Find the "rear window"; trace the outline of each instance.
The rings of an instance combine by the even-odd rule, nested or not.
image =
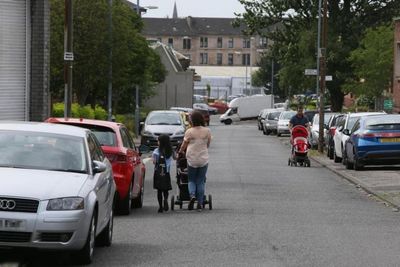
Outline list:
[[[271,112],[273,113],[269,113],[268,116],[268,120],[273,120],[277,118],[279,118],[279,117],[281,113],[282,112]]]
[[[394,116],[385,116],[373,117],[366,119],[365,124],[365,128],[371,130],[400,130],[400,116],[396,115]]]
[[[146,121],[146,124],[151,125],[181,125],[182,123],[179,113],[150,113]]]
[[[281,114],[281,118],[279,118],[285,120],[289,120],[297,113],[295,112],[284,112]]]
[[[116,147],[117,145],[117,140],[116,133],[110,128],[101,126],[84,124],[77,124],[69,123],[67,124],[77,126],[79,127],[88,129],[92,131],[98,140],[101,146],[109,146]]]

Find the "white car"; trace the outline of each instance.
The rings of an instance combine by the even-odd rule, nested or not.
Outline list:
[[[95,243],[110,246],[112,242],[113,230],[113,210],[116,193],[116,188],[113,178],[111,164],[105,156],[94,134],[89,130],[72,126],[60,125],[45,123],[29,123],[25,122],[7,123],[0,123],[0,192],[0,247],[27,247],[40,249],[63,250],[72,250],[77,254],[73,257],[80,263],[87,264],[92,261]]]
[[[277,127],[277,136],[281,136],[283,134],[290,134],[289,125],[289,123],[291,119],[295,114],[296,116],[296,111],[283,111],[280,115],[278,120]]]
[[[349,137],[350,136],[344,134],[343,131],[345,129],[351,130],[359,117],[367,116],[372,115],[387,114],[384,112],[362,112],[360,113],[349,113],[347,114],[338,122],[336,130],[333,138],[334,146],[334,162],[341,162],[343,157],[343,149],[346,141]]]
[[[311,125],[310,138],[310,142],[313,148],[314,147],[318,147],[319,139],[319,114],[315,114]],[[324,128],[324,141],[325,143],[326,135],[326,126],[333,115],[338,113],[325,113],[324,116],[324,124],[323,122]]]

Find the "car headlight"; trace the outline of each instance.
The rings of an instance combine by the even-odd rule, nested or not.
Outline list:
[[[69,197],[67,198],[50,199],[47,206],[47,210],[54,210],[52,211],[61,210],[77,210],[84,209],[84,199],[80,197]]]

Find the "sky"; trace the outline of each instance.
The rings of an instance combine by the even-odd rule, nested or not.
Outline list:
[[[238,0],[140,0],[139,4],[142,6],[157,6],[159,9],[148,9],[147,14],[143,14],[143,17],[172,17],[173,12],[174,2],[176,2],[179,17],[185,17],[189,16],[196,17],[226,17],[231,18],[235,17],[233,12],[241,13],[245,10]],[[136,3],[137,0],[130,0],[131,2]]]

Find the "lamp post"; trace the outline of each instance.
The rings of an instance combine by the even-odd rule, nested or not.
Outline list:
[[[112,119],[112,89],[113,91],[112,84],[112,71],[113,45],[113,33],[112,16],[112,12],[113,0],[108,0],[109,14],[108,28],[109,34],[109,60],[108,81],[108,120],[111,121]]]

